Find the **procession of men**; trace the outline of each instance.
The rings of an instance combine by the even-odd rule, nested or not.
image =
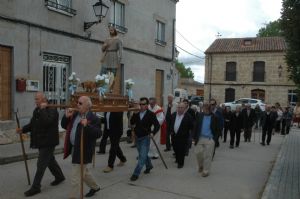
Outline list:
[[[276,106],[266,105],[265,110],[255,111],[258,107],[252,109],[250,103],[243,106],[237,106],[235,110],[231,110],[226,107],[222,107],[217,104],[216,100],[212,99],[208,102],[201,103],[201,108],[196,106],[190,107],[187,100],[175,103],[173,94],[169,94],[165,111],[158,105],[156,98],[143,97],[139,99],[138,108],[129,119],[132,137],[136,145],[138,155],[137,164],[129,180],[134,181],[138,180],[144,167],[144,174],[150,174],[154,167],[151,161],[156,161],[159,157],[167,167],[163,157],[171,153],[178,169],[184,168],[184,162],[190,148],[190,141],[194,146],[194,156],[197,161],[195,168],[203,177],[208,177],[211,172],[211,165],[217,149],[220,144],[219,142],[222,138],[225,145],[228,130],[230,134],[230,142],[228,146],[231,149],[241,147],[241,132],[244,134],[244,145],[256,140],[252,133],[253,127],[261,129],[261,135],[259,139],[262,146],[270,145],[278,119],[280,114],[279,132],[284,135],[289,133],[293,115],[288,107],[281,113],[282,109],[278,103]],[[102,120],[91,111],[92,102],[88,96],[81,96],[78,100],[76,109],[72,108],[67,108],[60,124],[66,131],[64,146],[64,158],[72,155],[72,169],[71,176],[65,176],[57,163],[53,154],[54,148],[58,143],[58,114],[56,110],[48,106],[46,97],[42,92],[38,92],[35,97],[36,105],[30,124],[16,130],[19,134],[31,131],[31,147],[40,149],[36,175],[32,187],[24,193],[26,197],[32,196],[41,192],[41,181],[47,166],[55,178],[51,185],[56,186],[66,180],[72,186],[68,198],[76,198],[83,180],[90,189],[89,192],[85,193],[85,197],[93,197],[100,189],[101,179],[95,179],[90,171],[92,160],[95,154],[96,140],[102,136],[101,123],[104,124],[104,132],[110,139],[110,148],[107,166],[102,172],[106,173],[113,172],[115,159],[119,158],[118,166],[126,165],[127,159],[119,144],[122,134],[126,130],[123,126],[123,112],[106,112]],[[45,140],[41,140],[46,128],[48,133],[46,139],[54,139],[52,143],[46,144]],[[166,145],[164,153],[160,152],[160,145]],[[81,171],[83,167],[83,175],[80,179]],[[84,140],[83,145],[80,139]],[[163,124],[167,126],[162,128]]]

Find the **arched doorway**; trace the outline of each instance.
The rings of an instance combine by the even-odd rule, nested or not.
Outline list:
[[[255,90],[251,90],[251,98],[263,100],[261,101],[265,101],[265,91],[261,89],[253,89]]]

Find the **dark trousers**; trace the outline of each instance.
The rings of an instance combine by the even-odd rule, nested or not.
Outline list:
[[[266,127],[268,128],[263,128],[262,133],[262,143],[265,143],[266,136],[267,134],[267,141],[266,139],[267,144],[269,144],[271,140],[272,133],[272,129],[274,128],[271,127]]]
[[[171,135],[171,131],[168,129],[167,128],[166,139],[166,149],[169,150],[171,149],[171,137],[170,139]]]
[[[48,147],[46,148],[40,148],[37,162],[37,168],[32,186],[32,188],[36,189],[40,189],[41,187],[41,181],[45,172],[46,168],[48,167],[51,173],[55,178],[56,179],[63,179],[65,178],[62,171],[57,162],[55,159],[54,152],[55,147]]]
[[[180,138],[178,138],[174,137],[173,142],[174,140],[173,147],[174,150],[175,152],[176,163],[177,161],[178,165],[182,165],[183,167],[184,163],[184,160],[186,152],[186,150],[188,147],[188,142],[190,141]]]
[[[280,132],[281,128],[281,121],[280,120],[276,120],[275,125],[275,132]]]
[[[281,132],[282,135],[289,134],[290,126],[290,122],[291,124],[290,120],[283,119],[282,121],[282,125]]]
[[[234,145],[235,137],[236,139],[236,145],[238,148],[240,141],[240,137],[241,131],[240,129],[236,129],[234,130],[230,130],[230,146],[233,146]]]
[[[106,151],[107,140],[109,136],[108,133],[108,131],[104,131],[103,136],[102,134],[102,138],[100,142],[99,148],[99,152],[105,153]]]
[[[248,127],[250,128],[245,128],[244,131],[244,137],[246,143],[247,141],[250,142],[251,141],[252,127]]]
[[[111,144],[109,153],[108,166],[111,168],[113,168],[116,157],[118,157],[122,162],[126,162],[126,157],[124,156],[122,151],[119,145],[121,136],[123,134],[116,135],[115,136],[113,132],[108,132]]]
[[[230,126],[229,122],[225,122],[223,134],[223,142],[226,142],[227,140],[227,133],[229,129],[230,131],[229,126],[230,128],[229,124]]]

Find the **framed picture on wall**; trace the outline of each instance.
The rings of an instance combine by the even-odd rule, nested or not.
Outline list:
[[[26,83],[26,91],[35,91],[35,92],[39,91],[39,80],[27,80]]]

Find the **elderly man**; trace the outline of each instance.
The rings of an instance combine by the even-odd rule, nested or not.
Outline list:
[[[90,110],[92,103],[89,97],[85,96],[81,96],[78,100],[77,105],[78,111],[74,111],[73,109],[67,109],[65,114],[62,119],[61,124],[62,127],[67,130],[65,140],[64,154],[64,158],[68,157],[72,152],[72,163],[71,186],[70,198],[76,198],[77,192],[80,186],[80,173],[81,169],[80,164],[80,144],[81,136],[83,136],[83,152],[84,150],[83,159],[83,179],[89,188],[90,186],[90,191],[84,197],[90,197],[100,190],[100,186],[96,183],[93,177],[88,168],[88,164],[92,162],[92,157],[94,153],[96,143],[96,139],[101,136],[100,119],[94,114]]]
[[[277,116],[276,112],[272,111],[271,112],[271,107],[270,105],[266,105],[265,111],[262,114],[261,122],[262,126],[262,140],[261,145],[265,146],[265,140],[267,143],[267,145],[269,145],[271,141],[272,133],[273,128],[274,128]],[[266,134],[267,136],[267,141],[266,138]]]
[[[55,179],[51,184],[53,186],[57,185],[65,180],[63,173],[56,160],[54,154],[55,146],[59,144],[58,118],[58,113],[56,109],[52,109],[47,107],[47,100],[45,96],[42,92],[37,92],[35,96],[35,101],[36,107],[33,112],[33,115],[31,119],[29,124],[25,125],[22,129],[17,129],[17,133],[24,133],[31,132],[30,137],[31,137],[30,144],[30,148],[38,148],[39,152],[37,163],[37,168],[36,172],[32,186],[29,190],[24,193],[26,197],[32,196],[41,192],[41,182],[47,166]]]
[[[167,98],[168,102],[165,114],[166,115],[165,119],[167,127],[166,138],[166,149],[163,151],[170,151],[171,149],[171,142],[170,138],[171,132],[171,117],[172,113],[176,112],[177,108],[177,103],[173,101],[174,97],[172,94],[169,94]]]
[[[163,123],[165,118],[164,116],[163,109],[157,104],[156,99],[157,98],[151,97],[153,98],[149,98],[149,101],[148,110],[154,113],[155,114],[160,126],[162,126]],[[154,144],[151,140],[150,145],[150,147],[148,155],[151,159],[158,159],[159,156],[156,148]],[[159,131],[155,134],[154,139],[157,144],[161,143],[160,142],[160,135],[161,131]],[[165,128],[164,130],[166,130]]]
[[[242,110],[243,124],[244,134],[244,138],[245,142],[250,142],[251,140],[252,129],[255,123],[256,119],[256,115],[254,109],[252,109],[250,104],[246,104],[246,108]]]
[[[170,125],[172,138],[173,143],[173,147],[175,152],[176,162],[178,164],[177,168],[182,168],[184,165],[184,159],[190,135],[190,130],[192,130],[193,126],[193,119],[191,115],[185,112],[186,107],[184,103],[180,102],[177,107],[177,112],[173,113],[171,117],[171,127]]]

